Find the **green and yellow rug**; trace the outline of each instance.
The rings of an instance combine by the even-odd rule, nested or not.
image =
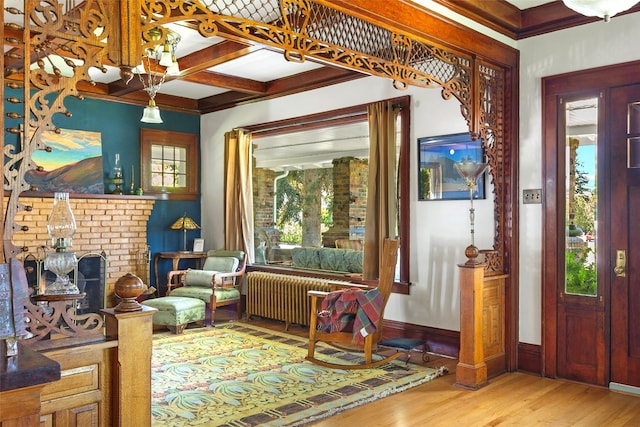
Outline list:
[[[339,370],[321,367],[304,360],[308,340],[243,323],[217,324],[215,328],[185,330],[184,334],[154,338],[152,364],[152,425],[157,426],[288,426],[303,425],[426,382],[443,374],[445,369],[434,369],[410,364],[407,371],[403,362],[397,360],[377,369]],[[323,358],[341,363],[357,363],[353,355],[320,344],[318,349]]]

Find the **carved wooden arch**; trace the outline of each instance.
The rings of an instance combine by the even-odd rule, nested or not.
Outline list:
[[[117,2],[106,0],[87,0],[74,10],[63,13],[62,6],[55,0],[26,0],[27,10],[23,26],[14,26],[9,30],[23,34],[22,42],[16,37],[17,51],[23,51],[23,64],[33,64],[45,52],[60,51],[84,61],[71,77],[48,74],[42,66],[23,74],[23,99],[28,99],[22,114],[23,128],[11,127],[10,132],[22,135],[22,150],[15,152],[11,145],[5,146],[5,189],[11,190],[3,232],[5,257],[11,258],[24,249],[13,247],[12,234],[25,229],[26,225],[14,224],[13,217],[18,210],[28,210],[18,200],[19,193],[28,189],[24,179],[25,171],[35,168],[30,155],[37,149],[46,149],[39,140],[43,130],[56,130],[51,120],[55,113],[69,114],[62,103],[66,96],[78,96],[77,82],[90,80],[88,70],[108,62],[120,64],[124,80],[133,66],[137,65],[149,30],[171,22],[188,20],[205,37],[230,34],[281,49],[288,60],[301,61],[308,57],[374,75],[390,78],[396,88],[402,89],[408,85],[424,87],[441,87],[443,99],[457,98],[472,136],[481,138],[490,166],[495,198],[495,217],[494,251],[488,258],[488,270],[503,271],[508,264],[504,241],[511,233],[506,203],[509,199],[511,161],[504,135],[505,117],[505,71],[500,67],[482,61],[467,53],[448,48],[404,32],[381,27],[355,15],[338,10],[325,0],[257,0],[239,9],[211,0],[124,0]],[[140,15],[140,20],[128,18]]]

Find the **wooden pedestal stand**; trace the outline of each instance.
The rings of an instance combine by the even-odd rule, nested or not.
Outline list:
[[[459,265],[460,271],[460,345],[459,362],[456,367],[456,386],[469,389],[477,389],[487,384],[487,366],[484,360],[482,328],[483,316],[483,293],[484,263],[469,263]]]

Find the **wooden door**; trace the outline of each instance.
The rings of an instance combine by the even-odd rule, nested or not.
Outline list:
[[[611,250],[610,261],[611,293],[611,382],[640,387],[640,84],[611,89],[611,176],[609,189],[611,200]]]
[[[543,252],[543,347],[542,374],[546,376],[568,378],[604,386],[618,384],[640,387],[640,247],[640,142],[640,61],[621,64],[543,78],[544,106],[543,110],[544,138],[543,181],[545,185]],[[567,264],[567,219],[572,207],[566,205],[567,195],[574,192],[567,174],[572,146],[569,136],[576,136],[590,134],[597,148],[595,206],[596,212],[595,240],[587,239],[595,253],[590,259],[595,262],[597,287],[591,298],[566,292]],[[566,103],[589,99],[597,98],[598,114],[596,132],[587,128],[567,134]],[[619,249],[627,262],[618,275],[614,271]],[[577,121],[576,127],[590,124]],[[573,105],[577,110],[587,105]]]

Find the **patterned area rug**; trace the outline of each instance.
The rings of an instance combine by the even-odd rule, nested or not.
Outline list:
[[[152,364],[152,426],[288,426],[303,425],[426,382],[444,374],[444,369],[434,369],[410,364],[406,371],[404,362],[397,360],[376,369],[342,370],[321,367],[304,360],[308,340],[243,323],[217,324],[215,328],[185,330],[184,334],[154,338]],[[354,355],[320,344],[317,348],[324,359],[342,363],[357,363]]]

